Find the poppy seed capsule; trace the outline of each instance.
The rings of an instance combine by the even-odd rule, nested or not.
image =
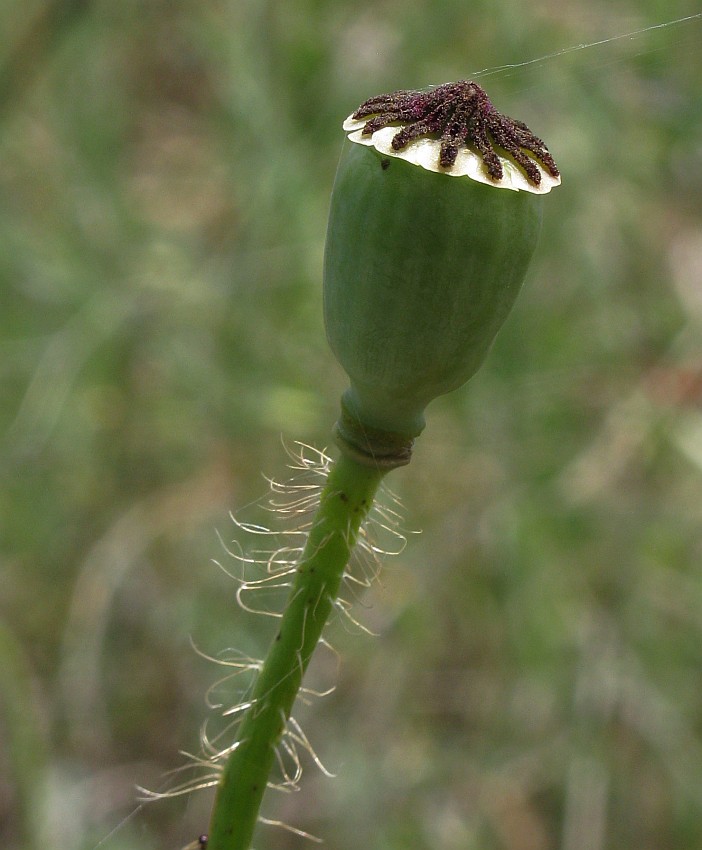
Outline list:
[[[379,118],[365,123],[363,106],[343,124],[351,139],[345,143],[333,188],[324,262],[324,312],[328,341],[351,382],[344,396],[336,436],[342,448],[369,462],[393,466],[408,462],[412,441],[424,428],[424,410],[430,401],[461,386],[478,370],[517,296],[536,245],[541,219],[542,195],[560,181],[555,164],[548,171],[535,159],[540,174],[529,176],[500,147],[489,151],[499,155],[500,180],[494,178],[495,166],[472,145],[449,145],[453,161],[448,169],[440,164],[439,139],[418,137],[400,123],[378,127]],[[494,122],[493,108],[485,95],[485,115]],[[429,96],[421,93],[398,92],[387,97]],[[384,118],[394,115],[383,103]],[[474,85],[450,84],[443,88]]]

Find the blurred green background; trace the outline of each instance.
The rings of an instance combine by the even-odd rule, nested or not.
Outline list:
[[[212,564],[237,534],[229,516],[267,491],[262,474],[287,477],[282,439],[327,447],[345,379],[326,347],[321,316],[321,266],[327,205],[342,137],[340,121],[371,94],[469,77],[481,69],[520,62],[700,11],[691,1],[456,0],[326,0],[128,0],[44,5],[38,0],[2,0],[0,18],[0,847],[24,850],[176,850],[207,829],[209,792],[135,809],[135,785],[161,787],[164,773],[182,764],[178,749],[197,750],[207,688],[221,672],[196,655],[189,640],[212,655],[231,646],[261,655],[273,631],[272,620],[245,615],[235,604],[235,584]],[[542,240],[523,293],[488,362],[469,387],[432,404],[412,465],[389,476],[414,534],[357,613],[380,637],[331,628],[342,661],[335,692],[297,714],[334,781],[309,766],[299,794],[268,796],[264,813],[325,838],[333,850],[690,850],[702,846],[702,208],[702,23],[699,19],[483,77],[497,108],[526,122],[547,141],[563,173],[563,186],[546,199]],[[297,836],[265,826],[257,850],[309,847]]]

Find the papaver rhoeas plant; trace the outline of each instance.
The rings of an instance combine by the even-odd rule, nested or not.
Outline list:
[[[343,124],[347,135],[332,195],[324,271],[324,310],[329,343],[350,379],[335,432],[341,456],[331,465],[303,550],[286,573],[292,587],[266,660],[247,665],[256,674],[253,686],[235,712],[240,718],[232,742],[209,758],[216,775],[217,792],[208,839],[203,835],[194,846],[217,850],[249,850],[262,798],[281,749],[290,753],[291,741],[307,743],[290,716],[306,669],[338,595],[347,565],[382,478],[389,470],[410,461],[413,442],[425,426],[424,411],[431,400],[464,384],[479,368],[517,296],[536,244],[544,195],[560,182],[559,172],[544,143],[523,124],[498,113],[481,87],[473,82],[457,82],[422,91],[400,91],[366,100]]]

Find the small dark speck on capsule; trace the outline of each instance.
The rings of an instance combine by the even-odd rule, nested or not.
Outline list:
[[[381,167],[383,170],[387,170],[389,168],[390,164],[390,160],[388,159],[381,159]]]

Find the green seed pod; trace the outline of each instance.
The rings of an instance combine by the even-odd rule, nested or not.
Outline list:
[[[398,92],[370,100],[343,124],[351,139],[345,143],[332,194],[324,263],[324,311],[327,334],[332,349],[351,380],[336,433],[343,450],[366,457],[368,462],[398,465],[408,461],[412,440],[424,429],[424,411],[429,401],[464,384],[478,370],[518,294],[537,241],[543,194],[560,181],[557,168],[545,147],[524,125],[498,114],[479,85],[463,82],[421,92]]]

